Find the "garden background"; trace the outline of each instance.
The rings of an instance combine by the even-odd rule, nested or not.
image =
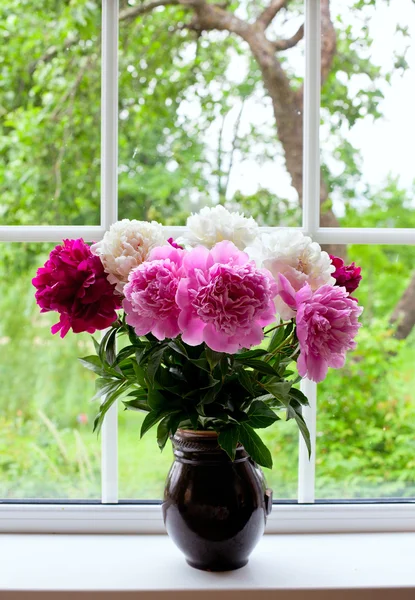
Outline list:
[[[119,217],[158,221],[181,226],[189,213],[219,202],[255,217],[262,226],[297,226],[301,224],[302,146],[302,92],[304,65],[303,7],[301,1],[120,1]],[[0,34],[3,52],[0,61],[0,225],[99,225],[100,169],[100,3],[92,0],[44,0],[37,2],[0,0]],[[415,57],[409,24],[415,22],[415,3],[403,0],[397,16],[396,3],[379,0],[322,0],[322,164],[321,217],[323,225],[355,227],[415,227],[414,185],[404,159],[414,155],[415,116],[404,110],[408,99],[395,90],[415,88]],[[341,371],[333,371],[318,388],[317,459],[317,498],[415,497],[415,275],[415,246],[352,245],[326,248],[362,266],[363,280],[357,294],[364,310],[357,348]],[[39,315],[30,281],[54,245],[41,243],[1,243],[0,258],[0,498],[100,498],[100,442],[91,430],[97,406],[88,400],[94,395],[94,375],[82,368],[75,358],[92,353],[89,335],[68,335],[64,341],[49,334],[54,315]],[[120,411],[120,497],[127,499],[160,499],[171,458],[170,448],[161,455],[153,434],[139,440],[140,414]],[[265,473],[277,499],[296,498],[298,435],[292,423],[279,422],[263,434],[274,455],[274,471]],[[257,23],[261,52],[226,17],[233,12],[239,22]],[[366,149],[368,136],[381,140],[376,155]],[[269,54],[270,66],[262,64],[261,50]],[[382,130],[380,123],[390,121],[393,126]],[[387,61],[378,48],[387,47]],[[378,133],[393,130],[389,138]]]

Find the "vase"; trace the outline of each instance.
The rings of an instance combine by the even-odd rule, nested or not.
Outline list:
[[[200,431],[178,430],[172,439],[174,455],[174,461],[167,478],[162,509],[167,533],[184,554],[188,564],[195,568],[210,571],[224,571],[238,569],[247,564],[249,556],[264,532],[267,517],[272,507],[272,491],[266,488],[263,473],[242,446],[238,446],[234,462],[219,446],[217,433],[210,431]]]

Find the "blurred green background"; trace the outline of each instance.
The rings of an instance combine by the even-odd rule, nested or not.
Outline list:
[[[301,224],[301,181],[294,183],[292,163],[285,165],[284,157],[293,149],[283,136],[273,114],[271,96],[247,44],[226,32],[208,31],[201,35],[188,27],[193,14],[182,7],[170,7],[133,18],[125,12],[143,3],[121,1],[119,180],[120,218],[157,219],[166,224],[183,224],[189,212],[218,202],[253,215],[261,224],[292,226]],[[0,17],[3,54],[0,60],[0,225],[55,224],[99,224],[100,3],[89,0],[41,0],[33,12],[26,1],[0,2]],[[403,328],[390,320],[398,305],[408,316],[415,301],[414,283],[415,246],[353,245],[329,249],[362,266],[363,280],[356,296],[365,307],[357,350],[349,356],[345,369],[331,372],[318,391],[317,457],[317,498],[415,497],[415,336],[411,322]],[[0,498],[100,498],[100,442],[92,432],[94,376],[79,365],[76,358],[91,353],[90,336],[69,334],[64,341],[49,334],[55,315],[39,315],[30,281],[54,245],[41,243],[0,243]],[[369,173],[362,138],[382,120],[392,88],[413,75],[409,46],[410,33],[384,1],[384,18],[397,22],[390,39],[390,61],[378,64],[370,25],[375,2],[330,2],[337,43],[322,90],[322,172],[325,184],[321,218],[347,227],[415,227],[414,185],[405,180],[405,167]],[[120,497],[128,499],[160,499],[171,459],[170,448],[161,455],[152,433],[139,440],[140,414],[120,412]],[[266,474],[276,499],[297,497],[298,435],[292,423],[279,422],[261,434],[274,453],[274,470]],[[277,55],[292,91],[302,93],[303,43],[301,39],[293,48]],[[269,36],[289,37],[303,21],[302,2],[294,1],[275,21]],[[252,22],[266,2],[232,1],[227,9]],[[299,96],[281,99],[288,111],[296,107]],[[297,165],[301,165],[302,147],[296,147]],[[406,23],[411,6],[404,9]],[[301,128],[301,105],[297,124]]]

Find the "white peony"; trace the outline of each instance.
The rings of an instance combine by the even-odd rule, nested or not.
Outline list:
[[[331,275],[335,269],[327,252],[323,251],[318,243],[312,241],[310,237],[306,236],[299,231],[287,230],[280,230],[269,234],[265,234],[255,240],[246,250],[251,259],[255,260],[258,266],[267,268],[276,279],[280,272],[287,278],[297,292],[306,282],[315,290],[325,284],[334,285],[335,280]],[[293,318],[294,313],[283,301],[278,295],[275,302],[277,310],[283,320]]]
[[[218,242],[228,240],[232,242],[241,250],[253,243],[257,235],[258,229],[258,225],[252,217],[247,218],[242,214],[229,211],[220,204],[212,208],[205,207],[196,214],[192,214],[187,220],[187,232],[177,242],[185,246],[192,246],[202,245],[210,249]]]
[[[116,291],[122,293],[130,272],[148,258],[149,253],[154,247],[167,244],[162,225],[154,221],[150,222],[124,219],[113,224],[105,234],[102,240],[90,246],[92,253],[100,257],[108,277],[109,282],[116,285]]]

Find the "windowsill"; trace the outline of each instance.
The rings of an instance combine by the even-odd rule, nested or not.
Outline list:
[[[266,535],[260,542],[246,567],[238,571],[225,573],[209,573],[198,571],[187,566],[182,555],[166,535],[72,535],[0,534],[0,600],[43,598],[113,599],[122,597],[143,599],[172,598],[203,600],[210,598],[232,600],[304,599],[321,600],[389,598],[396,600],[415,598],[415,533],[365,533],[361,534],[332,534]]]

